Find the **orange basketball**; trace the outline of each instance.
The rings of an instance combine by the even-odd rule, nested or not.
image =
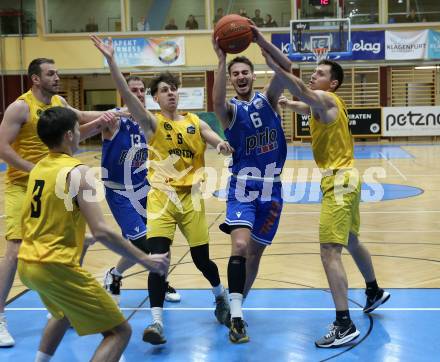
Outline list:
[[[214,36],[216,40],[218,37],[218,43],[220,47],[224,52],[233,54],[242,52],[247,48],[252,41],[253,35],[248,19],[235,14],[231,14],[223,17],[216,24],[214,31]]]

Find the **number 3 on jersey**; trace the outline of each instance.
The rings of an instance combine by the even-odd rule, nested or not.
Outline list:
[[[33,196],[31,204],[31,217],[34,218],[39,218],[41,214],[41,198],[45,182],[43,181],[45,180],[35,180],[35,184],[32,192]]]
[[[251,120],[255,128],[258,128],[262,126],[262,121],[258,112],[254,112],[250,114],[250,116]]]

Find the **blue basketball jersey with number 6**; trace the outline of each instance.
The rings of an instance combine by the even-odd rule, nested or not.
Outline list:
[[[110,140],[104,138],[102,149],[102,159],[101,164],[103,168],[107,169],[108,177],[104,179],[122,184],[126,184],[128,180],[124,178],[124,166],[127,160],[126,171],[131,178],[131,185],[138,185],[145,181],[147,171],[145,166],[147,159],[147,153],[146,140],[144,135],[138,124],[130,119],[122,117],[120,121],[120,125],[118,129]],[[140,171],[136,172],[138,168]]]
[[[273,108],[264,94],[256,92],[250,101],[241,101],[236,98],[232,98],[230,102],[233,106],[233,116],[230,125],[224,132],[227,139],[230,144],[235,150],[233,156],[232,173],[236,175],[241,174],[249,174],[243,170],[251,168],[259,170],[260,175],[253,173],[253,176],[264,177],[272,177],[280,174],[285,162],[287,151],[287,147],[285,138],[281,123],[281,118]],[[273,175],[266,175],[266,166],[273,164],[278,169]]]

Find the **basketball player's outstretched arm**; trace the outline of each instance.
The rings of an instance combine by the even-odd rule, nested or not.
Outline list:
[[[212,41],[213,47],[218,57],[218,67],[217,72],[215,76],[213,88],[213,102],[214,110],[216,115],[219,119],[222,125],[223,129],[228,128],[231,120],[233,112],[232,107],[226,100],[226,55],[220,48],[218,44],[216,39],[213,38]]]
[[[216,148],[217,152],[222,154],[226,156],[231,154],[234,150],[227,141],[222,140],[220,136],[205,122],[202,120],[200,120],[200,126],[201,134],[206,143],[207,143],[213,147]]]
[[[108,44],[105,44],[101,39],[96,36],[92,35],[91,38],[96,48],[103,54],[107,61],[113,79],[116,85],[116,87],[120,93],[129,111],[133,117],[140,125],[146,135],[150,135],[155,132],[157,123],[155,117],[152,113],[145,109],[145,107],[139,100],[130,90],[127,83],[118,67],[114,57],[114,51],[111,38],[108,38]]]
[[[274,109],[278,109],[278,100],[283,91],[285,87],[282,78],[276,73],[275,76],[271,78],[269,84],[265,87],[264,92],[270,103]],[[264,50],[267,49],[275,53],[279,51],[276,47],[265,39],[261,32],[256,26],[252,25],[251,27],[254,37],[254,42],[258,45]],[[276,59],[279,60],[279,64],[287,71],[291,72],[291,63],[281,52],[281,56]]]
[[[284,96],[281,96],[278,101],[279,106],[284,109],[288,109],[294,112],[304,115],[309,115],[310,113],[310,106],[303,102],[290,100]]]

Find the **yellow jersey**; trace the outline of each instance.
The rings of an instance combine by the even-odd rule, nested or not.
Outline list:
[[[320,169],[329,170],[335,170],[354,167],[354,147],[353,138],[349,129],[349,123],[346,106],[343,100],[332,92],[326,92],[335,99],[338,110],[338,114],[335,120],[327,124],[317,121],[312,112],[310,120],[310,131],[312,138],[312,148],[315,161]]]
[[[85,232],[85,221],[78,207],[69,194],[66,182],[68,174],[76,167],[81,164],[79,160],[65,154],[51,152],[45,157],[39,161],[29,174],[29,179],[22,212],[22,244],[19,250],[18,258],[26,261],[46,263],[59,263],[71,266],[79,266],[80,255],[82,251]]]
[[[57,106],[63,106],[62,102],[59,96],[56,95],[52,96],[50,104],[43,103],[34,97],[32,90],[30,90],[22,95],[17,99],[25,101],[29,108],[29,115],[27,121],[23,125],[11,146],[20,157],[35,164],[45,156],[48,154],[48,147],[39,139],[37,132],[37,124],[40,114],[46,109]],[[28,175],[28,173],[10,166],[8,166],[7,173],[7,182],[26,184]]]
[[[174,188],[189,187],[204,180],[204,153],[206,148],[206,144],[201,134],[199,117],[192,113],[186,113],[183,120],[176,121],[168,119],[161,114],[156,114],[157,124],[157,128],[154,134],[148,142],[148,179],[151,186],[160,189],[168,190],[170,186]]]

